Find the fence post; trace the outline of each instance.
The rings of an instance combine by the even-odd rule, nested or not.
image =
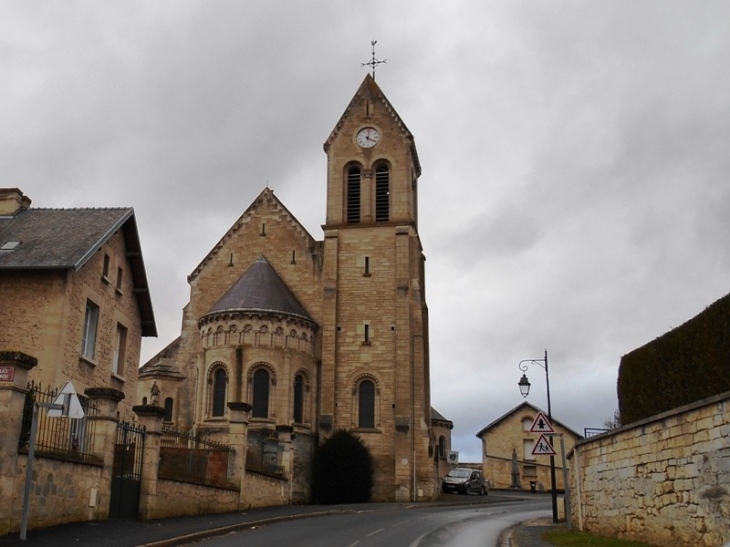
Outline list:
[[[0,468],[0,492],[4,493],[3,502],[0,506],[0,536],[16,530],[20,528],[24,474],[17,472],[21,468],[18,447],[21,430],[28,379],[28,372],[37,365],[37,359],[24,353],[12,351],[0,351],[0,410],[0,461],[4,463]],[[27,458],[23,457],[23,463]]]
[[[105,519],[109,517],[109,512],[116,437],[119,420],[117,416],[118,403],[125,398],[124,392],[111,388],[87,388],[84,393],[98,410],[96,416],[90,416],[86,419],[95,422],[95,431],[92,451],[94,455],[102,458],[104,463],[101,484],[95,486],[97,494],[94,506],[89,509],[96,515],[89,518]]]
[[[142,460],[142,475],[140,491],[139,520],[149,520],[155,517],[158,502],[157,495],[157,487],[161,440],[163,419],[166,413],[164,408],[152,405],[138,405],[132,408],[135,413],[139,418],[139,424],[146,429],[145,445]],[[169,503],[169,499],[164,501]]]
[[[244,509],[249,508],[244,502],[245,489],[244,487],[246,472],[246,460],[248,444],[247,436],[250,412],[252,408],[250,404],[243,402],[229,402],[228,407],[230,411],[229,422],[229,443],[235,450],[232,481],[239,486],[239,509]]]

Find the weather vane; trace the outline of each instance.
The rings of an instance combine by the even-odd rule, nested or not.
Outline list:
[[[366,63],[361,63],[361,66],[370,66],[372,70],[372,76],[375,80],[375,70],[376,66],[382,63],[386,63],[388,60],[377,60],[375,56],[375,46],[378,40],[371,40],[372,52],[372,57],[370,61]]]

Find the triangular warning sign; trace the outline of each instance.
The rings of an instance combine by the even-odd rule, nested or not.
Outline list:
[[[73,419],[77,419],[84,418],[85,415],[79,399],[71,382],[66,383],[53,401],[53,405],[63,405],[64,409],[49,409],[47,413],[48,417],[67,417]]]
[[[549,442],[545,435],[541,435],[535,445],[532,451],[532,455],[542,455],[555,456],[556,454],[555,450]]]
[[[535,418],[529,431],[535,433],[555,433],[550,422],[543,412],[539,412]]]

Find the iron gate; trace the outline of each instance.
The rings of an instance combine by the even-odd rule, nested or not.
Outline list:
[[[119,422],[117,429],[117,437],[114,450],[114,459],[110,499],[109,518],[120,520],[133,520],[137,518],[139,505],[142,468],[145,437],[146,433],[145,429],[126,422]]]

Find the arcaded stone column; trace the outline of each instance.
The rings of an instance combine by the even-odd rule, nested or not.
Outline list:
[[[142,478],[140,491],[139,520],[149,520],[155,517],[155,513],[159,501],[157,497],[157,484],[163,419],[165,415],[165,409],[157,406],[149,405],[137,405],[132,408],[139,419],[139,425],[146,429],[146,435],[143,455],[142,470]],[[169,503],[169,499],[162,501]]]

